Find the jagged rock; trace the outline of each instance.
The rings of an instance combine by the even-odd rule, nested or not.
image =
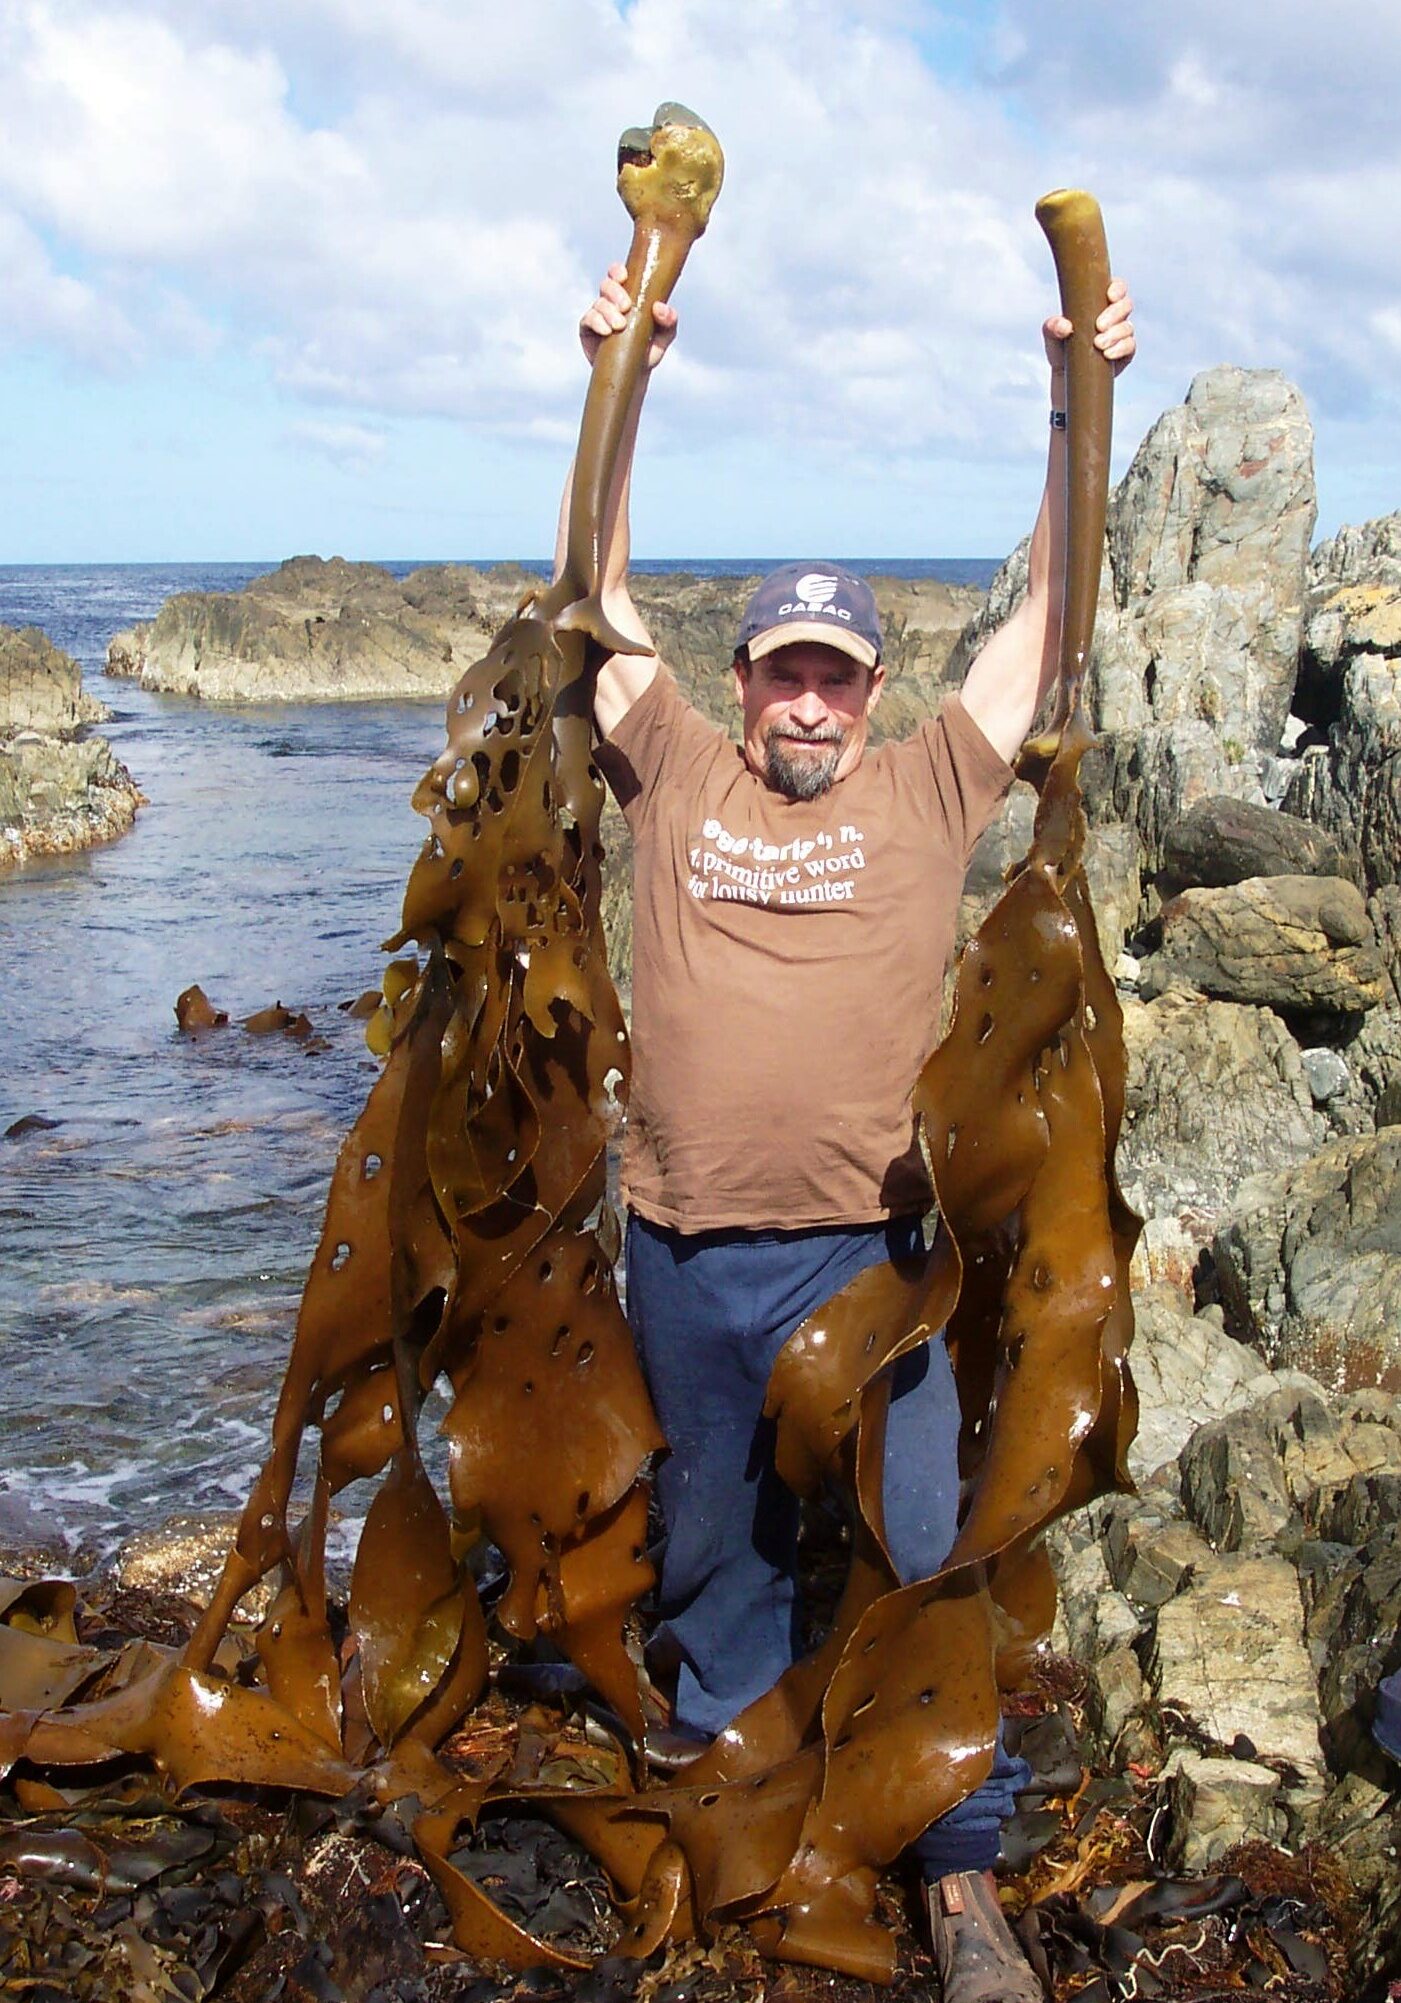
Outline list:
[[[1090,1527],[1087,1512],[1067,1526],[1059,1526],[1049,1534],[1047,1542],[1058,1581],[1057,1609],[1052,1634],[1052,1646],[1081,1662],[1094,1662],[1120,1644],[1131,1644],[1144,1629],[1144,1618],[1113,1587],[1097,1532]]]
[[[1320,1056],[1335,1055],[1346,1066],[1347,1082],[1342,1091],[1328,1100],[1328,1118],[1340,1134],[1368,1134],[1387,1126],[1401,1125],[1401,1007],[1392,1005],[1368,1013],[1354,1036],[1337,1051],[1321,1051]],[[1304,1052],[1306,1065],[1310,1053]]]
[[[1389,1389],[1401,1388],[1401,1128],[1387,1128],[1377,1135],[1332,1141],[1306,1163],[1253,1176],[1243,1183],[1213,1238],[1212,1254],[1227,1315],[1273,1363],[1297,1364],[1334,1390],[1377,1384]]]
[[[1296,1510],[1264,1419],[1258,1410],[1247,1408],[1210,1422],[1196,1431],[1181,1454],[1182,1496],[1193,1521],[1218,1548],[1232,1552],[1269,1551],[1296,1520]]]
[[[1258,1404],[1278,1383],[1257,1353],[1224,1334],[1209,1321],[1191,1316],[1169,1290],[1160,1289],[1134,1297],[1136,1329],[1131,1361],[1140,1403],[1139,1431],[1129,1450],[1129,1469],[1141,1486],[1164,1465],[1175,1461],[1193,1432],[1206,1421]]]
[[[1317,1513],[1319,1537],[1324,1540],[1358,1547],[1401,1525],[1401,1458],[1391,1458],[1388,1465],[1380,1470],[1354,1472],[1351,1478],[1332,1492]]]
[[[1113,969],[1127,935],[1137,927],[1140,903],[1140,845],[1135,828],[1121,823],[1089,827],[1084,850],[1084,864],[1094,912],[1101,953],[1107,966]]]
[[[1347,1775],[1329,1795],[1320,1813],[1317,1835],[1339,1861],[1366,1908],[1361,1934],[1354,1955],[1353,1979],[1359,1983],[1382,1971],[1394,1973],[1401,1960],[1401,1869],[1397,1869],[1401,1846],[1401,1800],[1393,1768],[1389,1785],[1355,1773]]]
[[[1173,1752],[1163,1774],[1169,1780],[1172,1829],[1167,1855],[1171,1868],[1185,1873],[1206,1872],[1237,1844],[1252,1838],[1279,1844],[1288,1832],[1288,1817],[1280,1802],[1281,1777],[1269,1768],[1246,1760],[1208,1756],[1181,1747]]]
[[[1353,1425],[1344,1429],[1319,1393],[1284,1385],[1262,1402],[1256,1411],[1278,1460],[1283,1484],[1289,1496],[1306,1521],[1317,1525],[1321,1507],[1320,1498],[1351,1482],[1359,1471],[1359,1463],[1349,1448],[1359,1429]]]
[[[1389,883],[1372,894],[1367,906],[1394,998],[1401,1005],[1401,886]]]
[[[1401,594],[1397,598],[1396,659],[1358,655],[1343,674],[1341,712],[1325,746],[1307,750],[1285,796],[1284,806],[1291,812],[1318,822],[1335,836],[1350,867],[1358,871],[1368,890],[1401,880]]]
[[[1334,537],[1319,544],[1311,554],[1307,575],[1310,593],[1368,581],[1401,587],[1401,513],[1373,519],[1364,524],[1343,526]]]
[[[1310,422],[1299,392],[1278,372],[1219,367],[1196,376],[1185,401],[1156,420],[1110,500],[1103,581],[1087,692],[1096,728],[1114,733],[1189,720],[1205,722],[1240,749],[1277,750],[1294,688],[1309,543],[1316,511]],[[959,642],[949,672],[961,673],[987,634],[1013,610],[1025,591],[1026,545],[1022,544],[995,578],[985,607]]]
[[[1394,1427],[1389,1425],[1360,1423],[1349,1427],[1344,1436],[1344,1446],[1348,1456],[1364,1475],[1401,1475],[1401,1442]]]
[[[11,862],[29,855],[67,852],[87,847],[125,831],[130,826],[142,797],[126,767],[117,759],[105,739],[92,738],[77,742],[31,737],[0,744],[0,822]]]
[[[1324,1724],[1324,1745],[1333,1771],[1359,1770],[1383,1776],[1387,1768],[1371,1739],[1374,1694],[1380,1677],[1401,1663],[1401,1527],[1395,1520],[1356,1550],[1349,1550],[1325,1581],[1309,1614],[1307,1635],[1324,1659],[1318,1685]]]
[[[1223,888],[1185,890],[1163,907],[1161,947],[1141,967],[1140,989],[1151,997],[1182,986],[1222,999],[1323,1014],[1360,1015],[1387,999],[1385,976],[1363,898],[1355,886],[1338,877],[1277,876],[1256,878]]]
[[[1277,752],[1294,688],[1303,612],[1305,568],[1315,512],[1311,428],[1300,394],[1279,373],[1222,367],[1195,377],[1184,404],[1166,412],[1151,429],[1111,499],[1087,699],[1093,723],[1105,738],[1084,771],[1091,818],[1136,825],[1151,869],[1157,869],[1166,832],[1196,800],[1212,795],[1250,796],[1258,790],[1259,759]],[[948,670],[960,675],[989,632],[1013,610],[1026,589],[1026,544],[1022,544],[995,578],[985,606],[961,638]]]
[[[1264,805],[1273,810],[1280,810],[1300,765],[1300,758],[1284,755],[1262,756],[1259,761],[1258,782]],[[1345,867],[1341,850],[1339,850],[1338,872],[1342,873]]]
[[[1135,731],[1106,733],[1081,764],[1087,810],[1092,822],[1130,823],[1138,832],[1146,871],[1156,873],[1162,866],[1165,845],[1171,831],[1198,802],[1208,798],[1249,795],[1259,790],[1253,761],[1248,761],[1237,740],[1224,741],[1214,723],[1198,719],[1184,719],[1169,723],[1149,722]]]
[[[1114,1585],[1134,1607],[1149,1609],[1160,1607],[1180,1592],[1193,1576],[1215,1563],[1212,1549],[1191,1525],[1151,1507],[1114,1513],[1107,1526],[1108,1566]]]
[[[1145,1219],[1130,1264],[1131,1284],[1136,1291],[1164,1286],[1178,1294],[1187,1314],[1193,1311],[1201,1262],[1204,1221],[1201,1216],[1183,1218],[1149,1214]]]
[[[1308,1158],[1327,1139],[1327,1124],[1314,1107],[1297,1046],[1277,1017],[1266,1009],[1238,1007],[1181,993],[1168,993],[1145,1004],[1128,998],[1124,1005],[1124,1032],[1128,1067],[1125,1126],[1119,1147],[1118,1172],[1129,1202],[1144,1216],[1180,1219],[1188,1242],[1209,1244],[1218,1217],[1245,1178],[1262,1169]]]
[[[116,678],[139,680],[144,668],[146,647],[151,629],[151,621],[136,624],[113,635],[108,642],[105,673]]]
[[[106,720],[111,711],[84,691],[79,663],[60,649],[37,627],[16,630],[0,626],[0,739],[10,738],[20,731],[32,731],[49,738],[67,738],[84,726]]]
[[[1244,742],[1276,750],[1295,681],[1305,571],[1316,510],[1310,421],[1299,392],[1278,372],[1217,367],[1195,377],[1183,405],[1164,414],[1150,431],[1114,496],[1107,530],[1118,605],[1128,611],[1144,601],[1156,604],[1158,631],[1179,624],[1177,643],[1158,652],[1148,693],[1155,717],[1199,713],[1245,733]]]
[[[77,735],[89,724],[110,714],[84,692],[79,665],[33,627],[20,632],[0,627],[0,872],[32,855],[76,851],[126,831],[143,799],[132,777],[104,739]]]
[[[1364,1387],[1345,1394],[1337,1400],[1337,1409],[1343,1421],[1353,1425],[1366,1423],[1381,1425],[1401,1437],[1401,1398],[1372,1387]]]
[[[1230,886],[1249,878],[1276,876],[1334,876],[1342,873],[1339,845],[1322,830],[1294,816],[1230,796],[1212,796],[1197,802],[1168,832],[1164,844],[1163,873],[1171,888]]]
[[[1313,1669],[1303,1636],[1303,1608],[1293,1567],[1282,1558],[1231,1555],[1196,1573],[1182,1592],[1159,1609],[1147,1666],[1149,1685],[1158,1704],[1186,1716],[1211,1742],[1228,1749],[1243,1735],[1260,1759],[1285,1763],[1302,1775],[1305,1785],[1316,1784],[1321,1774],[1318,1697]]]
[[[1285,797],[1289,808],[1331,830],[1369,888],[1401,882],[1401,563],[1396,554],[1401,537],[1401,515],[1345,529],[1315,552],[1311,565],[1299,688],[1300,709],[1316,726],[1327,729],[1327,745],[1308,749]]]
[[[1145,1679],[1133,1647],[1121,1642],[1091,1664],[1087,1690],[1088,1722],[1095,1740],[1107,1751],[1115,1746],[1132,1720],[1143,1712],[1148,1696]]]
[[[188,593],[169,598],[148,629],[140,655],[140,684],[217,702],[290,701],[444,694],[511,610],[501,589],[487,591],[479,574],[454,565],[422,570],[400,582],[378,566],[302,556],[235,593]],[[120,674],[131,657],[126,635],[108,657],[108,674]],[[533,580],[519,570],[512,575],[518,596]]]

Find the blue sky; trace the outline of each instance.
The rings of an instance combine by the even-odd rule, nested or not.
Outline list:
[[[915,0],[514,0],[17,0],[0,12],[6,103],[0,130],[0,443],[7,461],[2,548],[8,562],[268,558],[305,550],[360,556],[484,557],[545,553],[583,388],[574,327],[600,269],[627,244],[611,173],[616,132],[678,96],[711,120],[727,150],[728,184],[677,293],[683,331],[649,398],[634,508],[639,555],[1000,555],[1028,526],[1039,486],[1046,403],[1038,324],[1052,304],[1050,262],[1030,211],[1048,186],[1090,185],[1104,204],[1115,263],[1135,287],[1143,356],[1120,386],[1117,465],[1198,369],[1222,361],[1284,369],[1304,390],[1316,423],[1321,533],[1401,505],[1401,145],[1393,109],[1401,79],[1401,18],[1384,0],[1340,0],[1322,17],[1294,0],[1181,1],[1169,12],[1081,0],[935,6]]]

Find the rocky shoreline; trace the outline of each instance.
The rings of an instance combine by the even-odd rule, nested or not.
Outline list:
[[[91,725],[105,721],[111,712],[84,691],[80,666],[36,628],[16,630],[0,626],[0,873],[35,856],[78,851],[113,838],[129,829],[144,798],[132,776],[102,737],[89,734]]]
[[[1318,1843],[1342,1863],[1367,1912],[1355,1975],[1394,1972],[1401,1961],[1401,1775],[1369,1737],[1380,1665],[1394,1663],[1401,1620],[1401,1399],[1373,1389],[1338,1394],[1294,1368],[1268,1369],[1258,1353],[1224,1333],[1220,1306],[1192,1316],[1176,1289],[1157,1286],[1137,1295],[1134,1367],[1142,1404],[1139,1432],[1128,1457],[1139,1493],[1105,1497],[1058,1525],[1049,1539],[1061,1595],[1051,1645],[1089,1670],[1082,1715],[1089,1751],[1112,1770],[1153,1773],[1164,1813],[1163,1856],[1169,1868],[1191,1873],[1214,1869],[1235,1846],[1256,1838],[1297,1852]]]

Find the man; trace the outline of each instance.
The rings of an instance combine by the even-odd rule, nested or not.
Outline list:
[[[658,1471],[658,1495],[668,1531],[659,1604],[681,1655],[675,1723],[703,1742],[777,1679],[794,1657],[797,1505],[777,1477],[761,1408],[771,1365],[793,1329],[865,1266],[921,1248],[920,1220],[932,1199],[911,1113],[911,1088],[937,1036],[941,990],[967,858],[1012,780],[1011,764],[1056,673],[1062,553],[1064,318],[1044,325],[1053,389],[1048,483],[1032,539],[1028,596],[972,663],[961,693],[907,742],[868,750],[869,719],[882,694],[881,631],[870,588],[834,563],[790,564],[759,585],[742,618],[733,662],[743,741],[737,747],[686,704],[657,657],[627,590],[629,471],[637,408],[605,527],[604,611],[647,651],[605,661],[594,699],[602,765],[635,837],[633,1079],[623,1165],[629,1314],[670,1451]],[[1002,1920],[990,1871],[1026,1768],[999,1749],[990,1781],[919,1840],[946,2003],[1021,2002],[1042,1993]],[[958,1407],[948,1355],[938,1342],[896,1367],[888,1429],[885,1504],[891,1551],[904,1578],[929,1576],[950,1550],[956,1529]],[[632,310],[622,265],[612,266],[580,327],[588,359]],[[1130,298],[1114,280],[1095,343],[1118,368],[1134,354]],[[655,307],[654,367],[675,337],[674,309]]]

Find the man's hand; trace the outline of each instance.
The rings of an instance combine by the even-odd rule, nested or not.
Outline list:
[[[610,266],[601,284],[598,297],[581,319],[579,333],[586,358],[592,368],[603,338],[622,329],[632,308],[632,300],[623,282],[627,276],[624,264],[616,263]],[[647,354],[648,370],[656,367],[674,338],[678,319],[676,311],[670,304],[658,301],[653,306],[655,332]]]
[[[1112,278],[1107,291],[1108,303],[1096,320],[1095,346],[1113,365],[1116,377],[1129,363],[1136,353],[1136,339],[1132,321],[1133,303],[1123,279]],[[1053,315],[1044,322],[1042,330],[1047,357],[1054,375],[1063,375],[1065,368],[1064,343],[1073,331],[1071,320],[1062,315]]]

